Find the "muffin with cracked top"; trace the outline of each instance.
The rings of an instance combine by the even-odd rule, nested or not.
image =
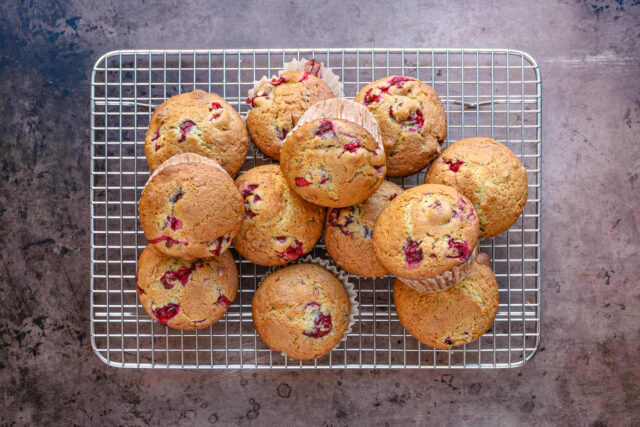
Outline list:
[[[247,128],[252,140],[261,151],[275,160],[279,160],[283,143],[288,134],[295,126],[304,112],[315,103],[319,101],[336,97],[328,85],[318,75],[320,68],[316,62],[311,60],[307,64],[304,71],[288,71],[262,84],[246,102],[253,107],[247,117]]]
[[[240,230],[244,217],[244,206],[243,199],[234,182],[224,169],[214,161],[192,153],[185,153],[177,155],[166,161],[156,169],[145,186],[138,204],[141,227],[148,241],[164,254],[185,259],[201,258],[221,255],[231,244],[231,241]]]
[[[481,337],[492,325],[498,309],[499,298],[497,281],[491,269],[488,256],[481,252],[476,258],[466,277],[447,290],[433,293],[418,292],[397,279],[393,290],[394,302],[399,321],[411,335],[424,344],[440,349],[447,349],[469,343]]]
[[[405,176],[418,172],[428,165],[441,152],[440,145],[445,140],[447,131],[446,114],[440,99],[433,88],[414,78],[399,76],[388,76],[371,83],[362,88],[353,100],[367,107],[376,119],[381,129],[387,160],[388,176]]]
[[[276,266],[288,263],[311,251],[322,233],[325,209],[306,201],[289,188],[278,165],[263,165],[251,169],[236,179],[236,184],[244,199],[245,217],[241,230],[233,241],[234,248],[246,258],[255,263],[266,266]]]
[[[462,193],[451,187],[434,184],[423,184],[404,191],[386,206],[378,216],[373,228],[373,245],[376,256],[383,266],[393,274],[402,279],[404,283],[424,292],[431,292],[446,289],[464,277],[473,259],[478,241],[479,231],[478,219],[472,204]]]
[[[281,152],[280,165],[283,173],[290,187],[305,200],[322,206],[333,207],[343,207],[361,203],[372,195],[382,183],[386,174],[385,154],[377,123],[368,111],[360,105],[346,99],[334,98],[317,103],[304,114],[293,131],[287,136]]]
[[[267,276],[254,295],[252,303],[253,320],[256,331],[264,343],[274,351],[283,352],[295,360],[307,360],[320,358],[331,351],[340,341],[349,325],[350,305],[349,297],[341,281],[323,267],[313,264],[295,264],[278,270]]]
[[[232,255],[228,251],[218,257],[188,261],[165,255],[155,249],[150,243],[143,251],[138,261],[137,282],[137,290],[140,302],[143,308],[151,318],[174,329],[185,330],[201,329],[210,326],[220,320],[234,300],[238,289],[237,269]]]
[[[401,187],[389,181],[384,181],[375,193],[363,203],[345,208],[331,208],[328,212],[325,226],[324,239],[327,250],[335,263],[348,272],[363,277],[380,277],[388,274],[388,270],[379,262],[374,253],[372,239],[374,223],[380,211],[403,191]]]
[[[526,170],[514,153],[504,145],[490,138],[484,137],[474,137],[457,141],[445,148],[440,156],[433,162],[425,176],[425,183],[443,184],[457,188],[474,204],[480,223],[480,237],[485,238],[495,237],[509,229],[521,215],[527,201],[528,187]]]
[[[157,107],[152,115],[145,139],[145,153],[149,167],[152,172],[164,161],[177,154],[191,152],[215,160],[233,177],[237,174],[245,160],[248,147],[248,135],[243,120],[231,105],[215,93],[208,93],[201,90],[194,91],[173,96]]]

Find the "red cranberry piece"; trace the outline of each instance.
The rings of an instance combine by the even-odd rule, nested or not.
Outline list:
[[[223,108],[221,104],[217,102],[212,102],[210,109],[210,111],[221,109]]]
[[[363,226],[363,231],[365,240],[366,239],[372,239],[372,230],[371,228],[367,226]]]
[[[306,63],[304,67],[305,72],[307,72],[316,76],[320,77],[320,72],[321,64],[313,59],[309,59]]]
[[[314,133],[314,135],[318,137],[322,137],[326,135],[328,133],[332,133],[334,132],[333,127],[333,123],[329,120],[324,120],[322,121],[321,121]]]
[[[155,244],[158,243],[165,241],[165,245],[168,249],[169,248],[175,244],[179,244],[188,245],[188,241],[184,241],[184,242],[180,241],[169,236],[164,235],[155,239],[149,240],[149,243]]]
[[[328,180],[329,182],[329,178],[325,175],[322,175],[321,179],[319,183],[319,184],[323,184],[327,182]]]
[[[360,140],[356,138],[355,140],[346,144],[345,144],[343,152],[348,151],[346,152],[355,153],[361,145]]]
[[[395,194],[392,194],[389,198],[390,201],[394,200],[398,195],[398,193],[393,193]]]
[[[453,172],[456,173],[458,172],[460,168],[465,162],[459,159],[454,160],[456,161],[451,160],[447,160],[443,158],[443,163],[449,165],[449,169]]]
[[[384,165],[376,165],[378,166],[373,166],[373,167],[376,171],[376,172],[380,174],[384,171],[383,170]]]
[[[279,236],[274,238],[280,243],[285,243],[287,239],[287,237],[285,236]]]
[[[448,336],[444,339],[444,343],[448,345],[453,345],[453,341],[452,341],[450,336]]]
[[[285,78],[282,76],[281,75],[278,79],[274,78],[270,81],[270,84],[273,86],[278,86],[286,82]]]
[[[177,142],[182,142],[186,140],[186,136],[190,131],[196,125],[193,121],[189,120],[186,120],[179,125],[181,135],[181,139]]]
[[[300,177],[296,177],[295,180],[297,186],[299,187],[303,187],[311,185],[311,182],[308,181],[304,178]]]
[[[165,289],[172,289],[174,286],[173,282],[179,281],[183,287],[188,283],[190,275],[195,268],[193,265],[191,268],[185,266],[181,266],[178,270],[167,270],[163,275],[160,280],[163,285]]]
[[[375,95],[371,93],[374,89],[375,88],[370,88],[365,94],[364,98],[363,99],[363,105],[367,106],[375,102],[375,103],[379,103],[381,98],[379,94],[375,94]]]
[[[170,204],[174,204],[183,197],[183,193],[180,189],[180,191],[174,195],[170,196],[169,199]]]
[[[331,208],[329,211],[328,217],[328,221],[329,225],[338,227],[338,218],[340,210],[341,209],[335,208]]]
[[[401,88],[403,87],[405,82],[410,81],[416,81],[416,79],[408,77],[398,76],[394,76],[386,82],[387,86],[389,87],[394,86],[397,88]]]
[[[183,229],[183,225],[181,221],[175,217],[173,216],[167,216],[166,218],[166,222],[165,224],[170,226],[170,228],[174,231]]]
[[[426,206],[430,208],[434,208],[434,209],[441,206],[441,202],[439,200],[435,200],[435,201],[428,205]]]
[[[136,287],[139,295],[143,295],[145,293],[144,291],[141,287],[137,286]]]
[[[469,245],[467,241],[457,241],[450,237],[448,244],[449,249],[455,250],[457,252],[453,255],[447,255],[446,258],[457,258],[465,262],[469,257],[471,252]]]
[[[231,240],[231,236],[219,236],[215,241],[211,242],[208,243],[207,246],[214,244],[216,245],[214,249],[213,250],[209,250],[210,253],[215,256],[219,256],[222,250],[223,246]]]
[[[303,75],[301,77],[298,81],[298,82],[302,82],[308,79],[308,77],[311,73],[307,71],[304,71]]]
[[[313,302],[306,305],[305,309],[310,308],[318,311],[314,319],[314,324],[312,329],[303,332],[303,335],[307,336],[311,338],[318,339],[327,335],[331,332],[332,326],[332,318],[330,314],[327,314],[320,311],[320,304],[316,302]]]
[[[156,318],[156,320],[162,324],[167,325],[168,321],[177,315],[179,311],[179,304],[172,303],[168,303],[167,305],[161,307],[157,307],[153,312]]]
[[[423,115],[422,110],[418,109],[419,110],[413,111],[411,112],[407,120],[407,122],[412,122],[416,124],[419,129],[422,129],[424,125],[424,119]]]
[[[152,137],[151,141],[155,141],[159,139],[160,135],[160,132],[158,128],[155,133],[153,139]]]
[[[422,249],[419,244],[422,242],[412,240],[410,237],[407,237],[407,242],[403,245],[402,249],[405,255],[405,261],[409,269],[413,269],[418,267],[423,259],[424,255]]]
[[[279,140],[284,141],[286,138],[289,132],[289,129],[280,129],[276,127],[277,136]]]
[[[253,194],[253,191],[260,185],[256,184],[249,184],[242,189],[241,194],[244,199]]]
[[[246,208],[246,205],[245,207],[246,213],[246,217],[252,219],[257,215],[251,210]]]
[[[355,219],[353,214],[348,214],[344,216],[344,223],[339,223],[339,215],[341,210],[337,208],[332,208],[329,212],[328,221],[329,225],[340,228],[341,232],[345,235],[349,236],[353,234],[352,232],[348,230],[348,226],[353,223],[354,223]]]
[[[428,256],[431,258],[437,258],[437,255],[434,253],[432,253]]]
[[[246,103],[252,106],[252,107],[256,107],[255,103],[255,99],[261,97],[263,97],[268,98],[268,94],[264,93],[259,95],[256,93],[257,94],[252,97],[247,99]]]
[[[231,304],[231,302],[226,296],[222,295],[221,294],[215,304],[218,305],[225,306],[223,307],[229,308]]]
[[[303,243],[295,239],[294,244],[290,246],[284,251],[276,251],[275,254],[281,258],[288,262],[296,259],[303,255]]]

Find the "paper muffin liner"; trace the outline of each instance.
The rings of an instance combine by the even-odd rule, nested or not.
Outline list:
[[[306,65],[309,60],[303,58],[299,60],[293,59],[283,65],[283,69],[279,70],[277,76],[274,75],[269,78],[268,76],[264,76],[260,79],[253,82],[253,89],[250,89],[248,93],[249,98],[253,97],[261,85],[273,79],[276,79],[284,73],[290,71],[304,71]],[[325,67],[322,62],[316,61],[320,66],[318,77],[326,83],[337,98],[344,98],[343,85],[340,81],[340,77],[334,73],[332,69]]]
[[[431,278],[418,280],[414,279],[407,279],[397,276],[398,279],[405,284],[418,292],[430,293],[445,290],[450,288],[460,281],[464,279],[468,273],[478,253],[478,246],[477,244],[470,256],[465,262],[442,274]]]
[[[192,162],[201,163],[210,166],[214,166],[228,175],[228,174],[220,164],[214,160],[194,153],[181,153],[173,156],[166,160],[156,168],[154,172],[150,176],[147,181],[142,191],[144,192],[144,190],[151,181],[161,170],[171,166],[186,162]]]
[[[303,114],[294,128],[289,133],[287,137],[295,132],[297,128],[308,122],[319,119],[339,119],[349,121],[357,124],[369,132],[378,144],[378,149],[384,151],[382,137],[379,125],[374,117],[367,108],[353,101],[342,98],[334,98],[317,102],[312,106]]]

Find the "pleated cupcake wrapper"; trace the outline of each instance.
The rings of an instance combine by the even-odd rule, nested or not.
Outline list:
[[[350,302],[349,322],[347,328],[338,344],[333,348],[335,348],[347,339],[347,335],[351,332],[357,316],[359,312],[359,304],[357,300],[357,294],[353,285],[348,281],[348,273],[332,264],[330,261],[309,255],[305,256],[307,257],[301,258],[288,265],[305,263],[318,265],[324,268],[340,280],[348,295]],[[266,278],[266,277],[259,283],[258,287],[260,287]],[[288,355],[282,351],[281,355],[286,356]]]
[[[339,119],[355,123],[363,128],[372,135],[378,145],[378,149],[384,151],[381,132],[377,121],[367,108],[353,101],[342,98],[331,99],[320,101],[313,105],[303,114],[294,128],[289,133],[287,137],[295,132],[297,128],[309,122],[320,119]]]
[[[470,256],[465,262],[442,274],[431,278],[418,280],[414,279],[407,279],[397,276],[399,280],[416,291],[427,293],[442,291],[450,288],[460,281],[464,279],[473,264],[478,253],[478,246],[477,244]]]
[[[254,96],[261,85],[279,77],[284,73],[290,71],[303,71],[308,60],[304,58],[299,60],[293,59],[283,65],[283,69],[279,70],[277,76],[274,75],[270,77],[264,76],[260,79],[253,82],[253,89],[249,90],[248,95],[250,99]],[[333,72],[330,68],[325,67],[323,63],[319,61],[317,61],[320,65],[319,75],[321,75],[320,79],[324,81],[329,87],[335,96],[339,98],[344,98],[343,85],[340,81],[340,77]]]
[[[156,168],[147,181],[142,191],[144,192],[144,190],[151,181],[161,170],[166,168],[170,166],[176,165],[181,163],[190,162],[200,163],[218,168],[226,174],[228,174],[221,165],[214,160],[205,157],[194,153],[181,153],[173,156],[166,160],[160,165]]]

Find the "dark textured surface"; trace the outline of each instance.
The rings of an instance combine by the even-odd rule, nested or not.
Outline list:
[[[9,0],[0,14],[0,188],[0,387],[2,399],[0,423],[129,424],[173,424],[177,423],[354,425],[426,423],[483,424],[637,425],[640,419],[640,243],[640,4],[639,0],[534,2],[527,1],[426,4],[417,9],[412,2],[324,2],[310,7],[292,2],[230,1],[222,4],[175,1],[152,7],[151,2],[82,1],[18,2]],[[108,368],[93,354],[89,341],[89,156],[88,109],[90,67],[103,52],[123,48],[197,48],[312,47],[316,46],[494,47],[524,49],[540,62],[543,80],[543,202],[542,341],[540,353],[522,369],[493,371],[188,372],[140,371]]]

